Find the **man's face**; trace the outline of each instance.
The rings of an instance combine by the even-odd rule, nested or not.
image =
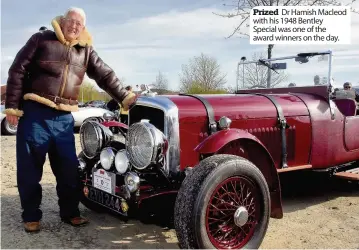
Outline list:
[[[67,17],[62,19],[61,24],[61,28],[66,40],[70,41],[75,40],[79,37],[84,28],[84,24],[83,26],[84,21],[80,14],[79,14],[75,12],[70,12],[67,16]]]

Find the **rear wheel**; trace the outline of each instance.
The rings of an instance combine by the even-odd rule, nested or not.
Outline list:
[[[264,177],[258,168],[246,159],[237,156],[229,155],[214,155],[200,162],[185,179],[180,189],[176,200],[175,209],[174,222],[179,244],[181,248],[200,248],[204,249],[211,248],[223,249],[228,248],[236,249],[241,248],[258,248],[263,240],[268,226],[270,214],[270,195],[268,187]]]

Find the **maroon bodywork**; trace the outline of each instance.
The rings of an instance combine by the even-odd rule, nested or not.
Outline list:
[[[288,94],[288,88],[276,89],[245,90],[238,94],[226,95],[203,95],[213,108],[216,122],[224,115],[232,120],[230,130],[221,130],[212,135],[208,135],[208,123],[206,109],[202,102],[190,96],[173,95],[167,96],[178,108],[179,112],[180,156],[180,170],[184,171],[188,167],[195,167],[201,159],[213,154],[231,154],[241,156],[251,161],[261,170],[265,177],[271,192],[271,218],[283,218],[279,180],[277,172],[281,172],[281,132],[278,126],[278,116],[275,105],[266,97],[257,95],[255,93],[271,94],[282,108],[289,127],[286,131],[288,169],[283,170],[312,169],[327,168],[359,159],[359,116],[345,117],[338,108],[334,106],[335,117],[331,120],[331,115],[327,87],[323,86],[292,88]],[[129,127],[121,122],[110,121],[101,123],[108,127],[119,127],[127,129]],[[152,194],[139,197],[139,205],[143,199],[168,193],[168,191]]]
[[[128,129],[128,125],[125,124],[117,121],[105,121],[101,123],[103,125],[107,127],[119,127],[127,130]]]
[[[313,168],[325,168],[341,164],[359,159],[359,126],[355,126],[359,121],[359,116],[345,117],[335,105],[334,108],[335,117],[332,121],[328,99],[324,96],[328,95],[326,86],[295,88],[298,93],[288,93],[288,89],[270,89],[243,91],[249,94],[226,95],[209,95],[204,97],[211,104],[217,121],[224,115],[232,120],[231,129],[211,136],[207,135],[207,114],[204,106],[199,100],[186,96],[168,96],[177,106],[179,110],[181,155],[181,169],[196,165],[200,159],[201,154],[216,153],[229,142],[241,138],[254,141],[263,146],[270,155],[276,169],[280,169],[281,151],[280,129],[278,128],[276,108],[267,98],[250,94],[248,92],[259,93],[271,93],[281,106],[289,127],[286,132],[287,138],[288,162],[289,167],[296,167],[309,165]]]
[[[261,169],[268,183],[271,193],[272,206],[271,211],[271,218],[282,218],[283,214],[279,181],[277,172],[281,172],[281,136],[276,108],[270,100],[265,97],[252,94],[253,93],[262,93],[271,94],[281,106],[289,127],[286,131],[287,141],[287,158],[289,170],[327,168],[359,159],[359,126],[355,126],[359,121],[359,117],[346,117],[334,106],[335,117],[332,121],[329,103],[327,86],[312,87],[290,88],[291,94],[288,88],[278,89],[245,90],[243,94],[223,95],[203,95],[213,108],[216,122],[224,115],[232,120],[231,129],[221,131],[209,136],[207,128],[207,115],[205,107],[198,99],[188,96],[166,96],[177,105],[179,112],[180,148],[181,148],[180,161],[181,170],[197,165],[200,160],[208,155],[225,153],[242,156],[248,159]]]

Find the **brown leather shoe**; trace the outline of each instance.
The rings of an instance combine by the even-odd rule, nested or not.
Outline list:
[[[24,224],[24,228],[26,232],[36,232],[40,231],[40,222],[25,222]]]
[[[80,217],[76,217],[68,219],[64,219],[62,220],[63,222],[71,225],[75,227],[83,226],[87,224],[88,222],[89,224],[89,220],[83,217],[79,216]]]

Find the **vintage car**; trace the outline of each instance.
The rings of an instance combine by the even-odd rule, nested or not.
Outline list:
[[[140,96],[130,110],[127,125],[114,121],[109,115],[103,123],[88,121],[81,126],[80,137],[82,151],[79,155],[79,170],[83,184],[82,203],[92,209],[105,208],[125,217],[146,204],[153,203],[174,211],[174,223],[180,248],[216,248],[221,249],[258,248],[265,236],[270,218],[283,218],[279,175],[285,171],[323,171],[337,177],[359,180],[359,118],[356,114],[355,100],[347,99],[330,100],[331,86],[303,86],[299,87],[240,90],[237,94],[217,95],[192,95],[184,94],[164,96]],[[282,64],[269,62],[281,60],[290,61],[294,66],[305,65],[314,56],[329,55],[329,77],[332,57],[331,51],[319,53],[303,53],[289,57],[252,62],[274,71],[284,68]],[[174,207],[166,206],[174,196]],[[167,197],[159,202],[158,197]]]

